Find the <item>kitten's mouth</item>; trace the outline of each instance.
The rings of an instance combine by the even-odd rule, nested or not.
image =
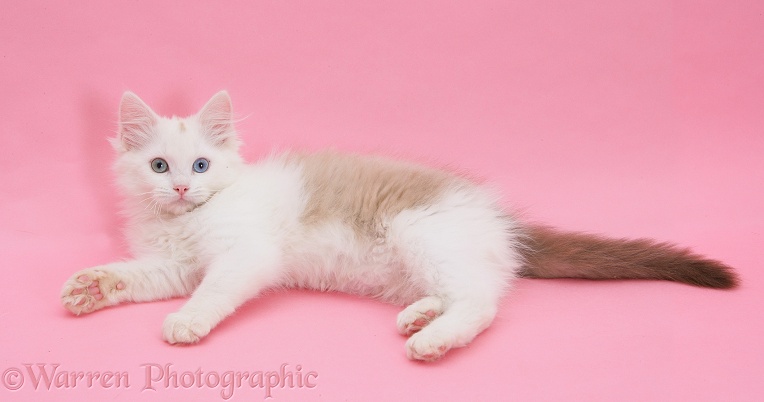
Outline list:
[[[188,200],[184,198],[179,198],[175,200],[165,204],[164,209],[168,212],[177,215],[190,211],[196,208],[198,204],[192,201]]]
[[[192,211],[201,206],[207,203],[214,193],[205,199],[199,200],[191,200],[185,197],[176,197],[170,200],[166,199],[158,204],[161,205],[161,210],[166,213],[172,215],[180,215]]]
[[[167,209],[175,214],[179,214],[192,211],[200,206],[204,205],[210,198],[199,201],[192,201],[185,198],[179,198],[166,205]]]

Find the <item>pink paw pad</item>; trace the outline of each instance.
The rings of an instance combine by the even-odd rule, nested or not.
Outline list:
[[[443,302],[440,298],[433,296],[428,296],[406,307],[398,316],[397,325],[399,333],[405,336],[410,336],[418,332],[435,320],[443,313]]]
[[[405,331],[405,335],[411,335],[419,331],[429,324],[432,320],[438,316],[438,313],[432,310],[429,310],[423,313],[419,313],[419,317],[417,318],[407,326]]]
[[[116,297],[114,293],[123,291],[126,287],[125,283],[112,276],[105,272],[97,270],[91,270],[93,271],[75,275],[65,286],[65,291],[62,297],[63,304],[71,311],[78,315],[82,313],[89,313],[107,306],[113,304]]]

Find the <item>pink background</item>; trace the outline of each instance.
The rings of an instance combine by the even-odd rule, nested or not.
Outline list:
[[[5,0],[0,17],[0,284],[1,400],[31,400],[222,400],[219,388],[184,389],[160,385],[144,392],[144,364],[173,364],[178,371],[275,371],[282,363],[319,373],[315,388],[274,389],[275,400],[368,400],[675,401],[764,401],[764,251],[764,4],[760,1],[569,1],[359,2],[355,1],[168,2],[41,2]],[[394,323],[398,307],[344,295],[294,291],[270,294],[245,306],[196,347],[171,347],[160,340],[162,318],[184,302],[176,300],[113,308],[85,317],[71,317],[59,304],[60,285],[75,270],[125,257],[110,167],[112,153],[105,139],[114,133],[119,95],[132,89],[163,114],[192,114],[216,91],[226,88],[232,94],[248,160],[276,148],[325,148],[389,154],[458,167],[490,181],[507,196],[507,204],[529,218],[567,228],[675,241],[736,267],[744,283],[729,293],[660,282],[518,281],[494,325],[466,349],[454,351],[436,365],[407,362]],[[69,389],[34,389],[24,363],[58,363],[64,372],[128,372],[130,388],[109,389],[81,384]],[[262,400],[263,389],[238,388],[232,400]],[[11,391],[15,369],[21,369],[26,381],[18,391]]]

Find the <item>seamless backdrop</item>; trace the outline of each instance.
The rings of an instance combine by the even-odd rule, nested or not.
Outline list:
[[[764,157],[764,5],[759,1],[414,1],[44,2],[3,0],[0,25],[0,400],[264,400],[434,401],[453,400],[582,401],[760,401],[764,396],[763,248]],[[84,317],[72,317],[59,304],[61,283],[78,269],[126,257],[111,170],[112,152],[106,139],[115,133],[119,96],[128,89],[137,93],[162,115],[191,115],[220,88],[231,92],[247,159],[254,160],[274,149],[334,149],[390,155],[462,170],[491,183],[506,196],[505,205],[527,218],[565,228],[633,237],[644,236],[677,242],[736,267],[742,279],[741,288],[726,292],[660,282],[517,281],[494,325],[469,346],[432,365],[408,362],[394,324],[399,307],[345,295],[295,291],[270,293],[242,308],[199,345],[175,348],[161,341],[161,320],[184,302],[179,300],[115,307]],[[271,389],[246,383],[231,387],[225,379],[259,372],[283,380]]]

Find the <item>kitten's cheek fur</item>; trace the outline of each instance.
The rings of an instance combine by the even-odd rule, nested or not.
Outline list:
[[[108,306],[116,304],[120,300],[120,295],[124,293],[126,288],[125,284],[115,273],[111,272],[107,269],[95,267],[80,271],[74,274],[70,279],[66,281],[62,289],[61,296],[62,304],[71,312],[77,315],[84,313],[90,313]]]

